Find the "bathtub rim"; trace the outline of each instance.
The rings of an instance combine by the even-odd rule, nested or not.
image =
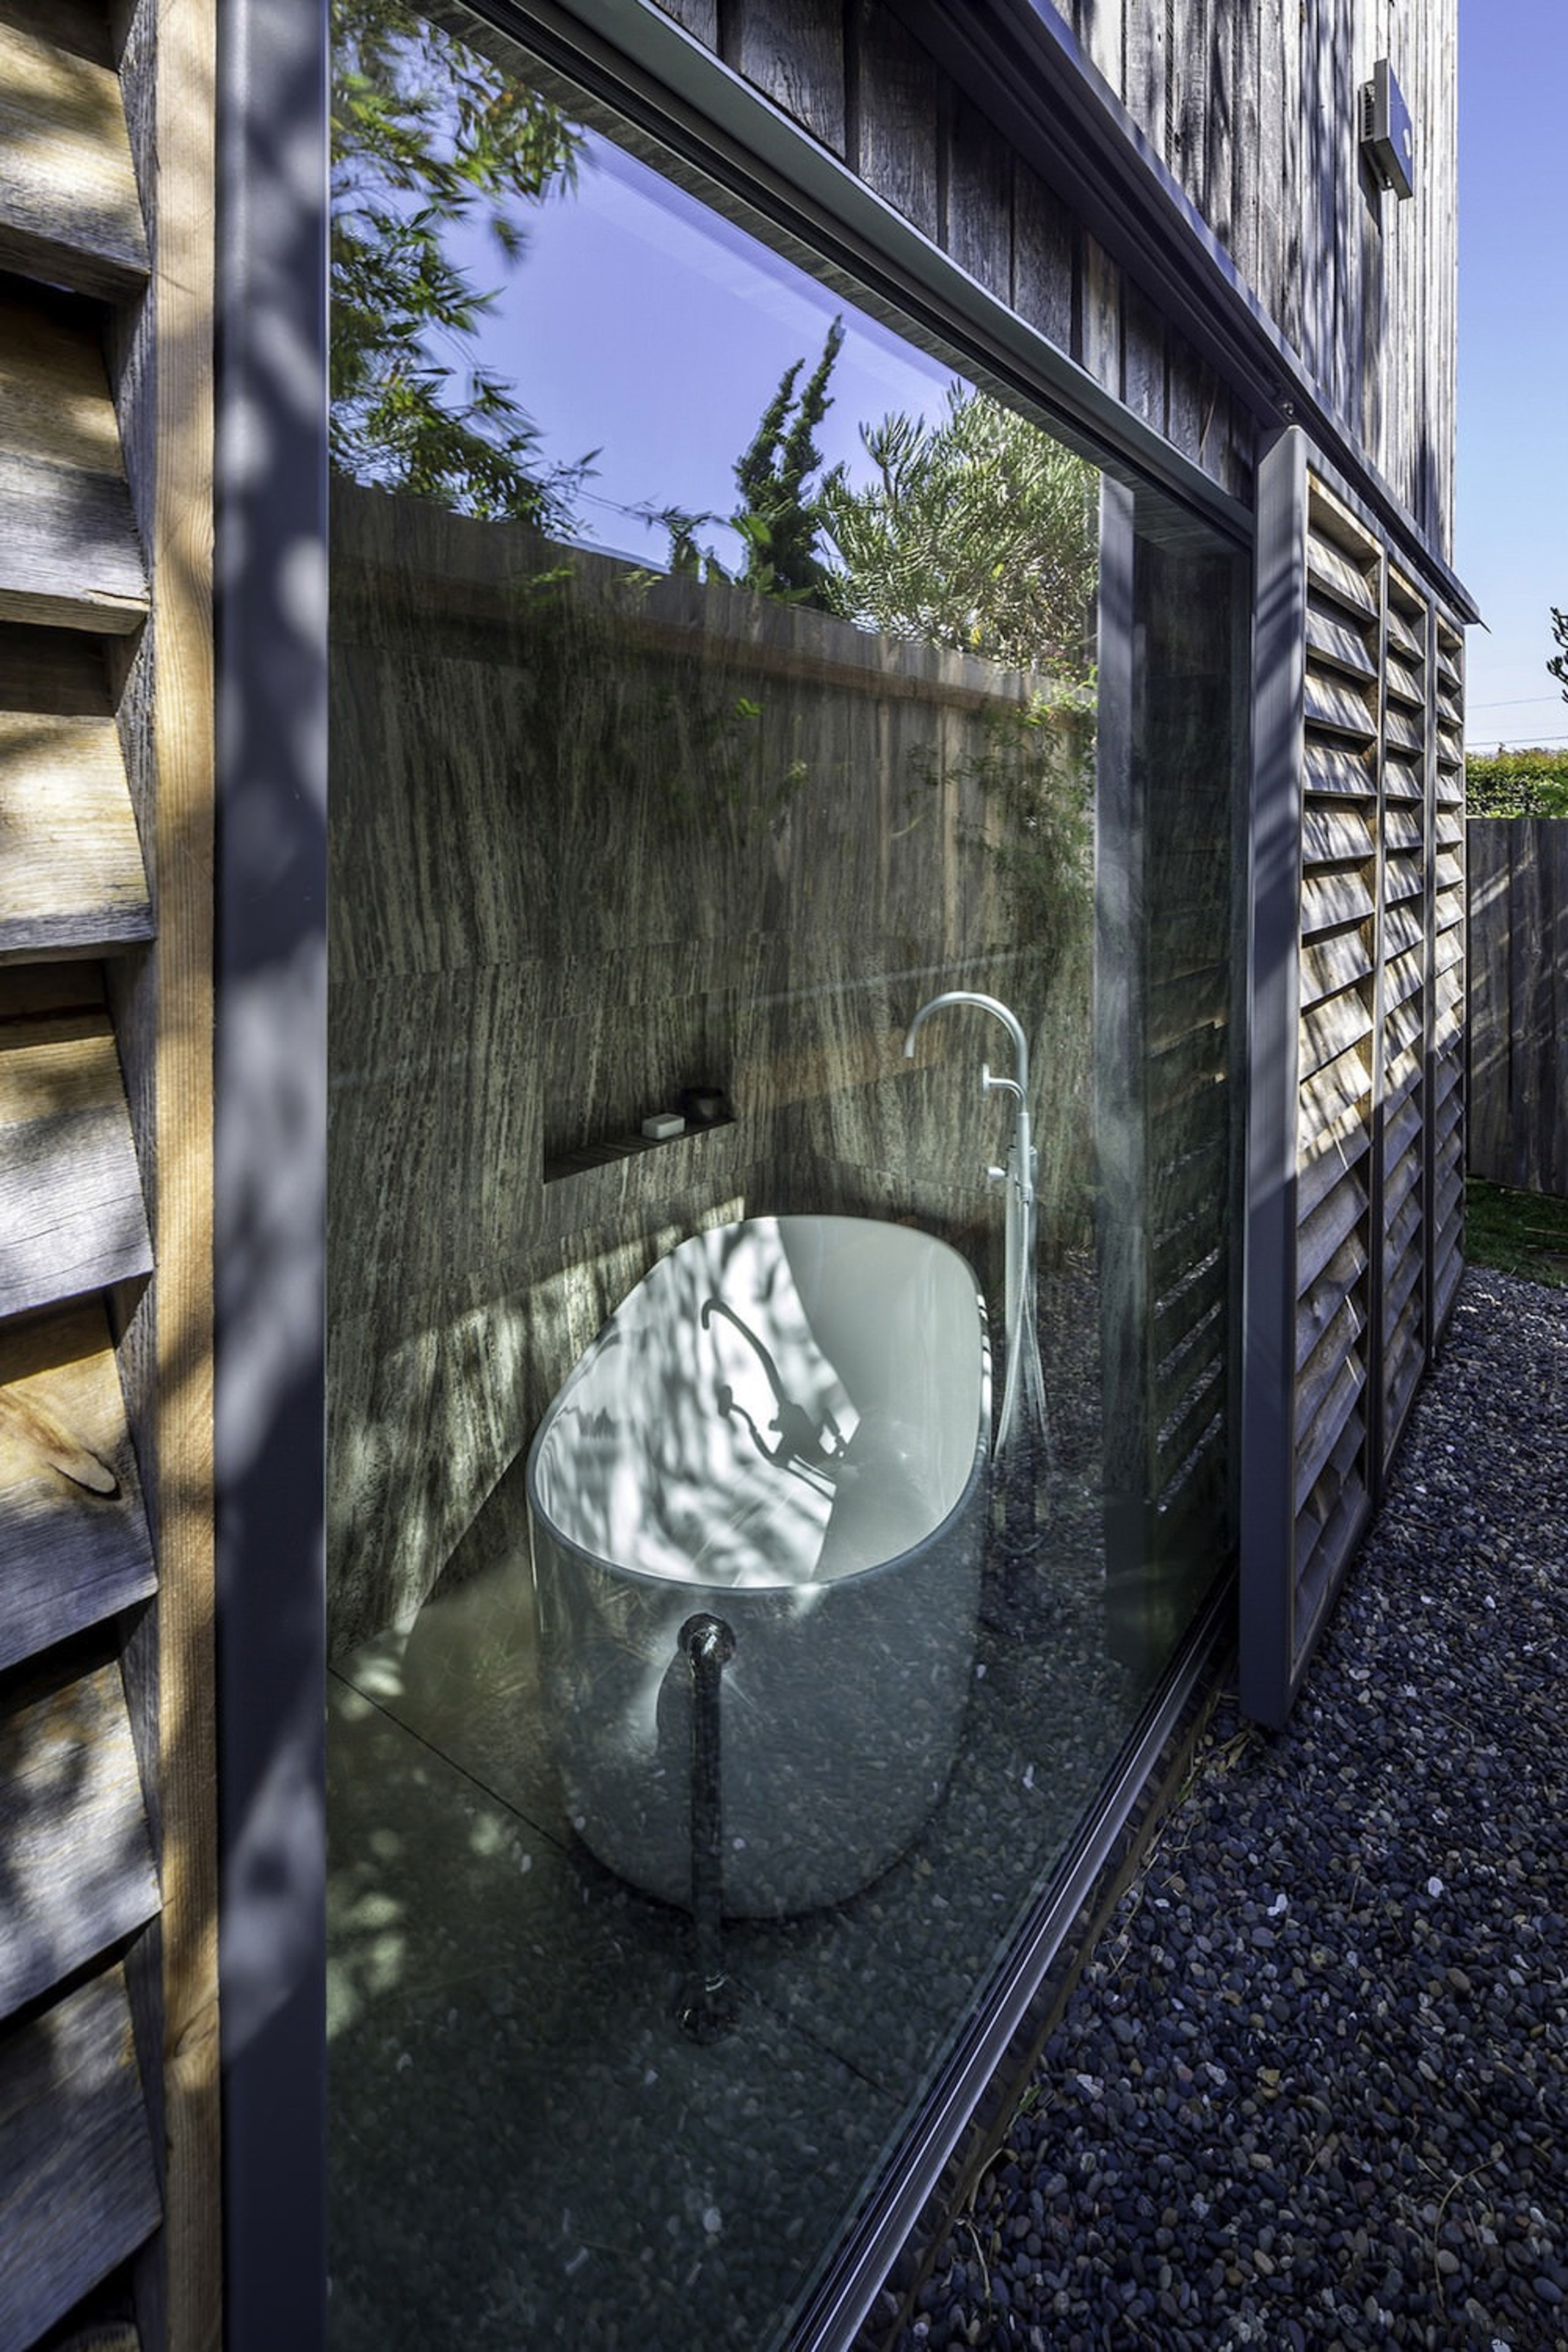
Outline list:
[[[909,1233],[955,1260],[973,1287],[980,1360],[975,1445],[961,1491],[950,1509],[912,1544],[886,1558],[832,1578],[735,1584],[672,1577],[600,1555],[564,1532],[538,1499],[536,1478],[540,1453],[583,1368],[623,1307],[673,1250],[663,1252],[627,1291],[576,1359],[541,1417],[528,1449],[525,1478],[531,1569],[536,1591],[539,1580],[535,1537],[541,1528],[581,1566],[587,1566],[656,1591],[693,1594],[693,1609],[707,1605],[705,1596],[774,1598],[788,1594],[826,1594],[841,1588],[858,1587],[904,1566],[952,1530],[973,1503],[977,1484],[985,1477],[991,1460],[992,1378],[989,1319],[984,1292],[969,1261],[954,1245],[927,1228],[835,1212],[795,1212],[731,1220],[723,1225],[700,1229],[700,1234],[731,1232],[748,1224],[842,1223]]]

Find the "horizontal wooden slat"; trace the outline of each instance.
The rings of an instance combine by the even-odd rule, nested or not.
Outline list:
[[[1304,1223],[1347,1171],[1353,1168],[1370,1152],[1372,1137],[1368,1101],[1363,1099],[1342,1105],[1337,1114],[1329,1117],[1303,1144],[1299,1160],[1297,1181],[1298,1220]]]
[[[1397,900],[1385,908],[1384,931],[1385,956],[1405,955],[1425,946],[1425,929],[1420,908],[1408,900]]]
[[[1401,848],[1420,852],[1425,847],[1425,826],[1420,807],[1391,801],[1385,806],[1384,823],[1384,842],[1391,849]]]
[[[1310,666],[1305,681],[1305,718],[1310,726],[1355,741],[1370,742],[1375,732],[1375,716],[1365,697],[1338,676]]]
[[[1424,955],[1418,947],[1391,960],[1385,970],[1384,982],[1384,1013],[1420,995],[1424,985]]]
[[[1391,698],[1424,714],[1426,706],[1426,691],[1423,677],[1391,653],[1386,656],[1384,670],[1385,692]]]
[[[1386,797],[1392,801],[1420,803],[1424,797],[1424,782],[1418,761],[1394,750],[1384,755],[1384,789]]]
[[[117,424],[95,321],[83,306],[42,294],[0,296],[0,619],[120,634],[138,627],[148,609],[146,577],[123,468]]]
[[[1300,958],[1301,1000],[1304,1007],[1357,984],[1371,976],[1372,960],[1360,929],[1328,934],[1304,944]]]
[[[1359,1409],[1367,1381],[1364,1370],[1355,1359],[1339,1360],[1320,1398],[1311,1391],[1318,1409],[1300,1422],[1297,1443],[1295,1505],[1300,1511],[1337,1447],[1349,1432],[1354,1430],[1358,1447],[1364,1427]]]
[[[140,1778],[119,1664],[109,1657],[87,1669],[68,1647],[35,1674],[9,1678],[0,1695],[0,1882],[5,1888],[6,1928],[0,1939],[0,2020],[8,2016],[145,1923],[157,1911],[159,1896]]]
[[[1303,813],[1302,856],[1309,865],[1365,863],[1373,856],[1374,843],[1372,827],[1359,811],[1342,805],[1309,803]]]
[[[1321,1350],[1325,1361],[1349,1356],[1358,1349],[1367,1319],[1364,1286],[1360,1278],[1365,1265],[1356,1266],[1352,1257],[1346,1260],[1347,1277],[1336,1280],[1334,1268],[1327,1269],[1322,1279],[1297,1307],[1295,1338],[1297,1375],[1300,1377]]]
[[[1385,1108],[1389,1123],[1385,1135],[1407,1117],[1415,1121],[1417,1130],[1424,1115],[1421,1092],[1426,1074],[1425,1060],[1418,1055],[1401,1063],[1385,1086]],[[1401,1131],[1397,1144],[1385,1150],[1385,1165],[1390,1164],[1393,1150],[1407,1149],[1407,1139]]]
[[[1405,1159],[1392,1174],[1384,1207],[1384,1246],[1385,1265],[1396,1263],[1420,1228],[1421,1202],[1416,1188],[1421,1171],[1413,1159]]]
[[[1377,665],[1363,628],[1352,625],[1342,614],[1309,599],[1306,633],[1309,650],[1318,658],[1375,686]]]
[[[1300,1067],[1303,1079],[1321,1069],[1370,1034],[1373,1025],[1372,1012],[1357,991],[1327,998],[1303,1011],[1300,1024]]]
[[[1299,1225],[1297,1249],[1298,1297],[1304,1297],[1339,1251],[1350,1244],[1364,1261],[1365,1246],[1362,1230],[1367,1222],[1368,1203],[1365,1189],[1357,1175],[1348,1174]]]
[[[1373,913],[1373,900],[1363,881],[1356,874],[1332,871],[1303,876],[1301,899],[1303,936],[1308,938],[1364,919]]]
[[[1385,610],[1387,638],[1391,646],[1396,646],[1408,660],[1420,665],[1425,659],[1424,636],[1417,615],[1407,614],[1395,601],[1391,583],[1390,595]]]
[[[1419,1313],[1419,1300],[1415,1295],[1423,1268],[1421,1250],[1408,1244],[1397,1260],[1390,1260],[1392,1271],[1386,1276],[1384,1297],[1385,1353],[1391,1341],[1397,1339],[1400,1324]],[[1419,1236],[1418,1221],[1415,1235]]]
[[[1346,1476],[1327,1478],[1299,1516],[1297,1526],[1296,1658],[1303,1658],[1370,1508],[1367,1492],[1358,1467],[1353,1465]]]
[[[155,1588],[153,1562],[106,1314],[100,1301],[89,1299],[65,1311],[24,1319],[0,1328],[0,1668],[9,1666],[148,1596]]]
[[[149,889],[114,719],[0,712],[0,839],[5,852],[0,870],[0,959],[86,953],[117,948],[153,936]]]
[[[116,1967],[87,1980],[65,1999],[0,2036],[0,2345],[28,2346],[146,2241],[160,2221],[159,2194],[123,1970]]]
[[[108,1014],[85,1011],[0,1023],[0,1196],[6,1207],[0,1231],[0,1318],[69,1298],[150,1271],[151,1253],[130,1119]]]
[[[1314,530],[1309,536],[1307,547],[1308,579],[1322,593],[1336,598],[1352,613],[1375,619],[1378,601],[1360,569]]]
[[[107,476],[68,473],[50,466],[0,454],[0,619],[87,629],[108,635],[130,633],[140,625],[148,611],[146,585],[125,484]]]
[[[1309,737],[1304,745],[1304,788],[1309,794],[1370,800],[1375,797],[1375,782],[1366,752],[1351,750],[1342,743]]]
[[[84,9],[70,0],[0,0],[0,267],[44,282],[112,299],[134,291],[149,276],[148,250],[118,78],[109,48],[106,12]]]
[[[1386,1109],[1384,1131],[1384,1167],[1390,1169],[1407,1153],[1412,1165],[1419,1167],[1418,1145],[1422,1129],[1421,1107],[1412,1094],[1408,1094],[1395,1106],[1391,1104]]]
[[[1407,1001],[1387,1009],[1384,1030],[1387,1052],[1392,1055],[1411,1048],[1419,1049],[1422,1041],[1424,1023],[1420,1003]]]

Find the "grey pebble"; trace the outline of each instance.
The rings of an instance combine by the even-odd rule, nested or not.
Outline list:
[[[876,2352],[913,2352],[929,2312],[932,2343],[1023,2345],[1051,2352],[1116,2343],[1330,2345],[1562,2342],[1568,2226],[1563,2159],[1535,2146],[1549,2118],[1562,2143],[1568,1936],[1554,1838],[1568,1811],[1568,1754],[1557,1684],[1568,1591],[1568,1296],[1474,1267],[1465,1275],[1438,1363],[1413,1409],[1401,1457],[1282,1733],[1248,1733],[1231,1687],[1222,1690],[1193,1777],[1068,2000],[994,2168],[944,2244],[925,2248],[920,2322],[876,2336]],[[999,2250],[986,2282],[961,2255],[976,2243]]]

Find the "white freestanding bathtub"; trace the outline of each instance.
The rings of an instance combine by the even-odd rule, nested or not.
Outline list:
[[[691,1671],[680,1629],[700,1612],[721,1620],[734,1643],[721,1682],[723,1910],[771,1916],[837,1901],[859,1889],[896,1859],[927,1819],[952,1767],[972,1668],[985,1506],[991,1398],[984,1305],[969,1266],[940,1239],[900,1225],[834,1215],[752,1219],[690,1238],[656,1265],[610,1318],[549,1407],[530,1451],[528,1485],[548,1727],[574,1827],[598,1858],[640,1888],[680,1905],[690,1899]]]

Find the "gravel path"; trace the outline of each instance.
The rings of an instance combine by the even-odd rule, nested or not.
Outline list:
[[[1282,1735],[1258,1734],[1223,1697],[1189,1785],[1068,2007],[1001,2155],[938,2254],[898,2352],[965,2345],[1087,2352],[1089,2348],[1441,2347],[1534,2352],[1568,2347],[1568,1736],[1562,1668],[1568,1651],[1568,1295],[1475,1268],[1466,1275],[1439,1368],[1417,1405],[1394,1482]]]

